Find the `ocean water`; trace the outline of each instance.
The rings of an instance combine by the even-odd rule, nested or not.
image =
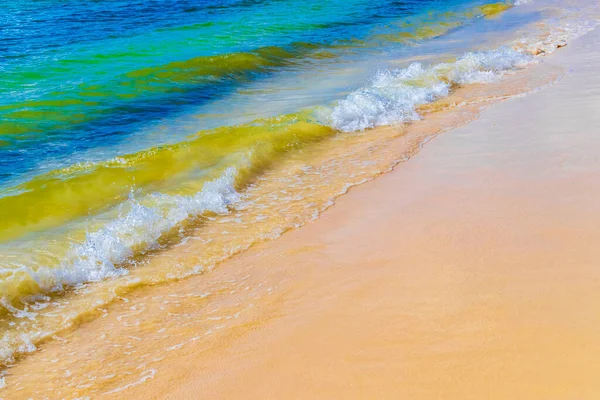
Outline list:
[[[552,51],[558,44],[592,28],[597,23],[575,7],[558,12],[555,6],[466,0],[348,1],[277,0],[203,1],[103,1],[87,2],[42,0],[2,2],[3,15],[0,19],[0,306],[0,365],[13,363],[18,356],[36,349],[36,343],[76,324],[124,292],[211,270],[221,261],[259,241],[272,239],[315,218],[339,194],[389,168],[393,156],[380,147],[387,138],[370,129],[381,126],[409,124],[422,118],[422,106],[447,97],[459,86],[494,82],[537,61],[539,55]],[[184,246],[191,241],[201,242],[193,262],[162,257],[165,250]]]

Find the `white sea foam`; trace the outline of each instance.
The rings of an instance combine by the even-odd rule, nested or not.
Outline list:
[[[22,267],[20,273],[13,271],[12,279],[21,280],[24,273],[34,280],[43,292],[62,290],[66,285],[71,287],[112,277],[127,274],[128,270],[124,266],[135,254],[155,248],[163,235],[190,218],[196,217],[206,212],[223,213],[228,212],[228,206],[238,201],[240,196],[234,187],[236,172],[235,168],[228,168],[221,178],[205,183],[201,191],[192,196],[170,195],[158,193],[149,195],[141,202],[132,197],[123,205],[121,214],[98,230],[88,233],[83,243],[75,243],[59,266],[44,267],[34,270]],[[5,298],[0,304],[17,317],[26,316],[24,311],[15,310]]]
[[[567,43],[587,33],[596,28],[600,24],[597,20],[585,18],[574,18],[565,22],[560,27],[549,27],[549,32],[540,38],[533,39],[527,38],[522,39],[516,42],[514,46],[523,48],[528,52],[535,55],[544,55],[552,53],[557,49],[567,45]]]
[[[52,271],[53,287],[60,289],[65,285],[72,286],[86,282],[103,280],[108,277],[121,275],[127,272],[121,265],[132,257],[135,251],[144,251],[154,248],[163,235],[189,218],[198,216],[205,212],[226,213],[229,205],[239,200],[239,193],[234,189],[235,169],[229,168],[222,177],[206,183],[201,191],[192,196],[178,196],[156,193],[150,196],[152,206],[145,205],[130,199],[131,208],[125,215],[112,221],[98,231],[88,234],[84,243],[75,246],[61,268]]]
[[[480,83],[492,82],[504,73],[532,62],[534,58],[525,53],[508,48],[502,48],[492,51],[468,53],[453,63],[442,63],[426,69],[421,63],[414,63],[403,69],[379,71],[367,87],[360,88],[338,103],[331,113],[330,122],[333,127],[345,132],[356,131],[390,124],[414,121],[420,119],[416,109],[418,105],[430,103],[438,99],[449,95],[452,85],[457,84]]]

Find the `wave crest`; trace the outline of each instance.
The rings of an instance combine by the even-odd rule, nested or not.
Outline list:
[[[356,131],[381,126],[414,121],[420,119],[417,109],[419,105],[430,103],[440,98],[448,96],[452,86],[473,83],[485,83],[494,81],[504,73],[527,65],[535,60],[529,54],[508,48],[489,51],[468,53],[453,63],[442,63],[426,69],[421,63],[414,63],[403,69],[379,71],[373,78],[369,86],[361,88],[350,94],[333,109],[330,122],[333,127],[344,132]]]

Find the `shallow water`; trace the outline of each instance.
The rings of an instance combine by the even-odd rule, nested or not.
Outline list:
[[[540,39],[555,31],[569,37],[594,25],[575,11],[562,14],[550,8],[475,1],[387,2],[302,2],[290,1],[150,4],[146,3],[14,2],[6,6],[0,109],[0,305],[0,363],[11,363],[17,355],[35,350],[35,343],[96,313],[99,308],[128,290],[207,271],[229,256],[315,218],[337,194],[388,169],[405,155],[385,153],[386,136],[371,136],[364,128],[417,121],[422,113],[419,107],[450,95],[459,86],[497,81],[500,77],[534,62]],[[198,241],[193,258],[161,259],[164,250],[190,242]],[[570,31],[556,31],[567,18],[574,28]],[[560,37],[548,39],[548,52]],[[406,148],[409,154],[417,145],[417,141]]]

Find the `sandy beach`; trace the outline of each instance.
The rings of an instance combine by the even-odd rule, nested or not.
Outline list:
[[[318,219],[271,242],[262,243],[230,259],[210,273],[155,287],[145,287],[100,312],[101,316],[49,342],[11,368],[7,386],[0,393],[6,399],[37,397],[41,393],[53,398],[85,396],[92,385],[70,385],[81,377],[93,382],[100,369],[108,377],[93,397],[161,399],[333,399],[510,399],[594,399],[599,397],[600,336],[600,212],[598,205],[600,198],[600,76],[600,33],[597,29],[547,57],[544,67],[567,71],[557,82],[527,94],[502,101],[482,111],[478,119],[435,138],[409,160],[376,179],[351,189]],[[190,321],[202,318],[202,331]]]

